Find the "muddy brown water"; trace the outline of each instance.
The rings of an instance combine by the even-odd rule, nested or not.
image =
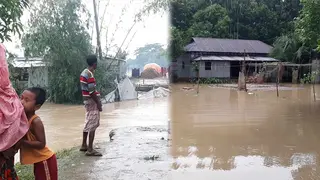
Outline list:
[[[132,126],[144,126],[163,125],[167,124],[168,114],[168,103],[167,99],[149,99],[145,100],[120,102],[121,103],[104,104],[101,116],[100,126],[97,130],[96,135],[96,143],[109,141],[109,133],[111,129]],[[46,130],[47,142],[48,146],[54,150],[58,150],[81,145],[82,139],[82,130],[84,125],[85,115],[84,106],[79,106],[59,105],[53,104],[45,104],[42,109],[37,114],[43,119]]]
[[[125,127],[140,126],[145,126],[166,125],[168,120],[168,102],[166,98],[164,99],[148,99],[136,101],[127,101],[118,103],[106,104],[103,105],[103,111],[101,115],[100,127],[97,129],[95,143],[99,143],[109,141],[109,133],[112,129]],[[81,145],[82,139],[82,130],[84,126],[85,114],[84,106],[78,105],[62,105],[45,103],[41,109],[37,113],[41,118],[45,127],[47,146],[53,150],[56,151]],[[16,156],[15,161],[19,163],[19,152]]]
[[[171,96],[167,98],[150,99],[137,101],[130,101],[104,105],[104,110],[101,117],[101,126],[97,132],[97,142],[103,142],[108,141],[108,134],[111,129],[116,128],[123,129],[114,142],[109,143],[101,149],[106,155],[102,158],[89,161],[79,171],[79,179],[89,179],[95,177],[111,179],[154,179],[195,180],[193,179],[210,180],[299,180],[320,179],[319,167],[320,159],[320,147],[319,143],[320,135],[320,86],[316,86],[316,90],[318,101],[314,103],[312,90],[311,86],[294,86],[288,85],[280,91],[280,97],[276,98],[275,88],[255,89],[251,92],[239,92],[232,88],[228,88],[201,86],[198,96],[195,90],[183,90],[183,86],[193,87],[185,84],[172,86]],[[81,135],[84,119],[84,110],[82,106],[72,106],[47,104],[37,113],[42,117],[46,130],[48,146],[55,150],[76,146],[81,143]],[[160,139],[165,134],[152,132],[140,132],[127,127],[140,126],[156,126],[165,127],[170,119],[171,131],[170,147]],[[159,161],[152,162],[143,160],[144,155],[155,155],[160,154]],[[75,171],[69,177],[74,177]]]
[[[187,85],[177,85],[172,88],[171,103],[171,129],[172,142],[171,153],[173,158],[171,179],[232,180],[299,180],[320,179],[319,165],[320,161],[320,102],[314,102],[312,87],[308,86],[302,86],[293,86],[280,92],[280,98],[276,97],[276,91],[255,91],[247,93],[225,88],[217,88],[205,86],[201,87],[198,96],[194,90],[185,91],[181,89]],[[316,93],[320,94],[320,86],[316,86]]]

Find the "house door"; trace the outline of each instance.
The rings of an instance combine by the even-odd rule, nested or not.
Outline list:
[[[230,75],[231,79],[234,79],[238,78],[240,69],[240,62],[238,61],[234,62],[230,62]]]

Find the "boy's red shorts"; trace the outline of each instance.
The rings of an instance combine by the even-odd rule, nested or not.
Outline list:
[[[56,155],[53,155],[52,157],[44,161],[34,164],[34,170],[35,180],[58,180],[58,173],[57,160]]]

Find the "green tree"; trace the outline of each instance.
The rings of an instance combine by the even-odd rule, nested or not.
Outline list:
[[[307,47],[303,45],[303,44],[299,39],[296,34],[292,33],[293,34],[284,35],[278,38],[277,39],[273,45],[274,47],[271,52],[270,55],[275,58],[285,62],[289,62],[301,64],[302,63],[307,63],[309,62],[310,54],[310,48]]]
[[[271,45],[280,36],[289,32],[290,33],[294,31],[294,18],[297,17],[301,7],[298,0],[287,1],[271,0],[196,0],[171,0],[170,13],[171,11],[171,36],[170,49],[173,59],[177,58],[183,50],[183,48],[190,40],[190,36],[195,36],[198,34],[196,33],[191,34],[187,31],[192,28],[195,32],[201,32],[199,35],[210,37],[218,37],[223,38],[228,37],[238,39],[253,39],[260,40]],[[224,13],[224,17],[220,17],[219,20],[230,18],[229,23],[227,19],[217,28],[212,28],[212,22],[209,22],[216,17],[208,18],[204,15],[198,20],[205,19],[201,21],[195,21],[195,14],[201,14],[201,12],[208,12],[209,7],[218,6],[218,5],[224,8],[227,13]],[[221,27],[223,31],[215,31]],[[206,14],[207,16],[211,16],[210,14]],[[211,28],[213,30],[207,30]]]
[[[23,10],[28,7],[30,1],[26,0],[1,0],[0,3],[0,39],[2,42],[6,40],[11,42],[11,37],[10,33],[14,33],[14,34],[18,33],[20,37],[22,30],[23,32],[22,25],[20,19],[23,14]]]
[[[92,52],[92,47],[90,43],[90,37],[85,26],[85,22],[81,21],[80,16],[86,13],[86,9],[82,5],[80,0],[49,0],[39,2],[38,6],[32,9],[32,15],[30,19],[29,26],[30,30],[26,34],[23,39],[23,46],[25,49],[27,56],[40,56],[44,58],[48,65],[50,65],[49,72],[49,91],[52,100],[56,103],[80,103],[82,99],[79,84],[79,76],[81,72],[86,66],[85,57]],[[99,71],[104,71],[100,68],[97,73],[100,77],[96,77],[98,82],[99,82],[105,79]],[[102,85],[105,82],[101,82]]]
[[[320,33],[319,35],[320,29],[320,13],[319,15],[320,7],[320,0],[301,0],[303,7],[299,16],[296,21],[296,31],[295,31],[302,42],[303,44],[312,48],[316,48],[320,39]]]
[[[192,26],[188,29],[189,37],[193,36],[202,37],[214,37],[225,38],[229,36],[228,30],[229,30],[230,19],[228,16],[227,10],[221,6],[217,4],[214,4],[202,10],[197,11],[193,17]]]
[[[194,4],[192,4],[192,1],[188,0],[172,0],[170,3],[171,21],[170,34],[171,34],[169,47],[170,51],[170,55],[172,59],[176,59],[183,51],[183,47],[190,41],[187,31],[192,24],[192,20],[193,16],[196,12],[196,9]]]
[[[132,68],[143,68],[146,64],[151,63],[155,63],[159,65],[159,66],[166,67],[168,66],[169,61],[166,54],[167,54],[166,51],[161,44],[156,43],[154,44],[148,44],[143,47],[139,48],[135,51],[136,58],[134,59],[129,59],[127,62],[128,66]]]

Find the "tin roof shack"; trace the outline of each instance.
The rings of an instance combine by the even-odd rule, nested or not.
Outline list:
[[[196,77],[196,72],[194,71],[193,62],[197,62],[199,67],[199,74],[200,78],[216,78],[237,79],[239,75],[241,64],[245,57],[246,62],[254,63],[273,62],[279,62],[277,60],[268,56],[269,52],[271,51],[272,47],[260,41],[256,40],[227,39],[205,38],[200,38],[194,37],[190,42],[184,49],[185,53],[176,59],[176,63],[177,67],[176,71],[179,79],[188,79]]]
[[[36,86],[40,87],[47,88],[48,84],[48,68],[46,64],[44,63],[42,58],[34,58],[16,57],[18,58],[14,58],[11,64],[14,70],[13,77],[16,81],[17,82],[19,82],[19,87],[16,88],[21,89],[19,88],[23,89],[27,87],[31,87]]]

